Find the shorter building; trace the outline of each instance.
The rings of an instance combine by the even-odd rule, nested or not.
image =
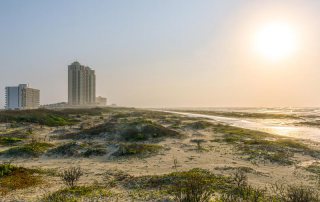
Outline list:
[[[106,106],[107,104],[107,98],[106,98],[99,96],[100,97],[96,97],[95,101],[96,99],[96,106]]]
[[[40,91],[36,89],[30,88],[29,88],[27,84],[19,84],[21,85],[10,87],[6,87],[5,90],[5,97],[6,101],[5,104],[5,108],[13,110],[18,109],[34,109],[39,108],[40,104]]]
[[[42,105],[41,108],[52,109],[57,109],[61,108],[61,109],[65,108],[69,108],[70,107],[67,102],[62,102],[58,103],[50,104]]]

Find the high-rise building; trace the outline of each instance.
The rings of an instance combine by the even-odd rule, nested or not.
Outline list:
[[[30,88],[25,84],[21,84],[17,86],[7,87],[5,88],[6,96],[6,103],[5,108],[8,109],[35,109],[39,107],[40,103],[40,91],[36,89]]]
[[[95,75],[95,71],[90,68],[86,66],[81,65],[79,62],[73,62],[72,64],[68,66],[68,104],[71,105],[91,105],[95,104],[96,93]]]

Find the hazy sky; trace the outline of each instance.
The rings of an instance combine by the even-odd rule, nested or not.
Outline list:
[[[275,0],[262,1],[258,0],[118,0],[110,1],[90,0],[0,0],[0,106],[4,105],[4,86],[25,83],[41,90],[41,104],[67,101],[67,66],[75,60],[96,70],[97,80],[97,95],[106,96],[110,103],[127,106],[152,107],[180,107],[265,106],[320,106],[320,0],[287,1]],[[253,39],[256,32],[269,22],[284,22],[293,27],[297,36],[298,49],[290,56],[276,62],[270,61],[253,51]]]

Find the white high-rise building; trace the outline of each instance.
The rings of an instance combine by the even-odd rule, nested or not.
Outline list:
[[[81,65],[79,62],[73,62],[72,64],[68,66],[68,104],[71,105],[93,105],[95,104],[96,92],[96,82],[95,71],[90,68],[86,66]]]
[[[25,84],[19,84],[21,85],[11,87],[7,87],[5,88],[6,96],[6,103],[5,108],[8,109],[35,109],[39,107],[40,103],[40,91],[36,89],[30,88]]]

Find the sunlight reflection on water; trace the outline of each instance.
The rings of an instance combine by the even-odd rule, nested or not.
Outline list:
[[[217,121],[239,127],[266,132],[273,134],[290,137],[296,138],[307,139],[320,142],[320,129],[315,127],[294,126],[290,126],[296,121],[288,119],[284,120],[266,119],[249,119],[237,118],[223,117],[208,115],[188,113],[167,111],[167,112],[179,114],[184,115],[191,117],[195,117],[211,119]]]

